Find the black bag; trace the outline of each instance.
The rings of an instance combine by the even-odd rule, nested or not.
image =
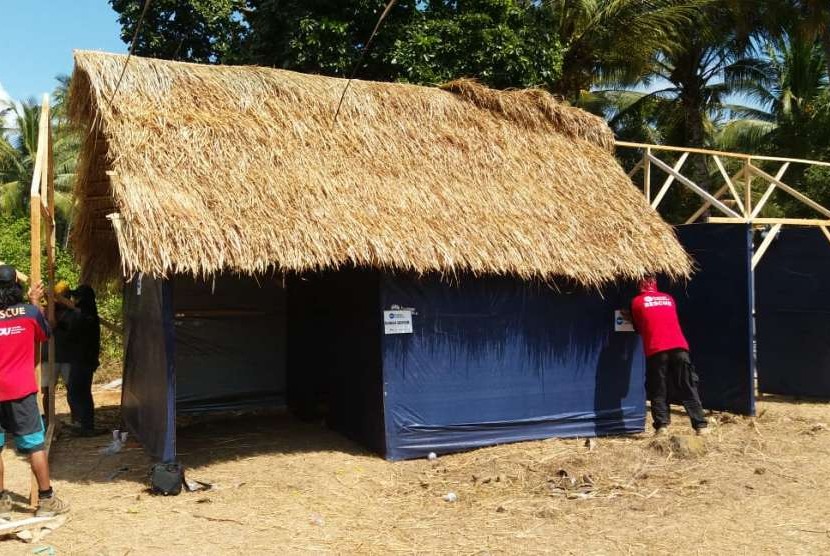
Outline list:
[[[153,494],[168,496],[172,496],[180,494],[184,480],[184,471],[180,463],[159,463],[154,465],[151,469],[150,476],[151,490]]]

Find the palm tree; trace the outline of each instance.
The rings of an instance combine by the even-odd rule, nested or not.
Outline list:
[[[11,216],[25,216],[28,212],[29,189],[32,181],[37,146],[41,106],[33,98],[18,106],[9,107],[0,112],[13,112],[15,124],[12,128],[4,128],[0,134],[0,214]],[[73,206],[71,192],[74,183],[75,169],[80,143],[78,134],[69,126],[65,116],[65,102],[69,78],[58,76],[59,83],[54,96],[57,101],[53,107],[53,154],[55,189],[55,198],[58,239],[65,243]]]
[[[0,144],[0,166],[0,211],[7,215],[17,216],[25,214],[28,206],[28,192],[33,173],[34,157],[36,152],[40,106],[33,98],[19,105],[6,108],[5,113],[12,112],[15,124],[12,128],[3,128],[2,133],[3,138]]]
[[[563,56],[562,76],[554,90],[566,99],[576,102],[582,94],[590,89],[598,78],[612,78],[618,81],[630,81],[636,78],[651,61],[655,53],[669,46],[682,44],[684,37],[678,31],[688,28],[691,22],[699,19],[703,8],[711,4],[713,0],[546,0],[553,15],[554,29],[565,49]]]
[[[723,148],[754,150],[779,150],[785,146],[788,152],[804,156],[809,152],[809,145],[804,145],[805,135],[789,131],[802,126],[812,115],[815,104],[828,88],[828,72],[822,47],[816,41],[799,34],[781,36],[771,40],[765,46],[765,57],[755,60],[747,60],[731,69],[726,76],[727,83],[743,92],[759,108],[749,113],[736,113],[737,118],[725,125],[718,139],[719,146]]]

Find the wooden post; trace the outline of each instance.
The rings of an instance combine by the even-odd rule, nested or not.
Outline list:
[[[49,209],[44,210],[44,200],[48,202],[49,198],[49,184],[51,171],[50,140],[50,119],[49,96],[44,94],[39,120],[37,150],[32,182],[30,192],[30,226],[31,234],[30,287],[42,281],[42,215],[46,213],[48,219]],[[35,349],[35,379],[38,393],[36,394],[39,410],[43,413],[43,405],[40,397],[42,364],[40,354],[40,349]],[[31,477],[30,504],[36,507],[38,500],[38,486],[35,476]]]
[[[46,247],[47,259],[47,278],[48,282],[47,295],[47,317],[50,324],[55,322],[55,302],[54,289],[56,284],[55,279],[56,222],[55,217],[54,165],[52,129],[50,120],[47,126],[47,157],[48,161],[45,174],[45,183],[47,206],[47,243]],[[49,338],[48,349],[48,364],[50,381],[47,385],[48,390],[46,411],[47,419],[47,445],[51,444],[51,437],[54,433],[55,421],[55,390],[57,381],[56,370],[54,334]],[[44,109],[47,119],[51,117],[47,96],[44,100]]]
[[[644,177],[644,194],[648,203],[651,204],[651,163],[650,159],[651,151],[650,147],[646,149],[642,163],[643,167]]]

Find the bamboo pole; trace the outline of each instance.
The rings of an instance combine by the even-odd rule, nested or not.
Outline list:
[[[642,162],[644,175],[644,193],[647,201],[650,205],[651,202],[651,164],[650,159],[651,153],[651,149],[647,148],[644,154]]]

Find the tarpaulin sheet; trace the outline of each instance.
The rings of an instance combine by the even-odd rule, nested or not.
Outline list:
[[[169,283],[139,275],[124,285],[124,370],[122,392],[122,419],[128,431],[140,441],[150,455],[161,461],[172,461],[176,452],[175,403],[174,338]]]
[[[755,271],[757,289],[756,310],[759,391],[766,393],[800,396],[830,398],[830,299],[830,243],[819,228],[790,228],[782,229],[762,258]]]
[[[754,375],[752,306],[753,301],[751,265],[752,239],[749,226],[741,224],[695,224],[677,227],[679,241],[696,262],[697,269],[689,283],[681,282],[668,289],[676,299],[681,325],[689,342],[692,361],[700,377],[699,387],[703,405],[707,409],[720,410],[749,415],[754,414]]]
[[[639,337],[632,332],[614,332],[614,310],[625,307],[629,300],[615,292],[605,292],[605,299],[595,292],[564,292],[510,278],[464,277],[452,284],[440,279],[385,275],[381,284],[381,302],[383,310],[412,309],[412,333],[383,334],[383,369],[388,459],[420,457],[432,451],[442,453],[501,443],[557,436],[589,436],[643,431],[644,425],[644,364]]]
[[[275,407],[284,406],[286,375],[286,324],[285,291],[278,279],[222,275],[206,280],[197,280],[179,275],[172,280],[175,321],[176,357],[175,361],[177,410],[179,414]]]

